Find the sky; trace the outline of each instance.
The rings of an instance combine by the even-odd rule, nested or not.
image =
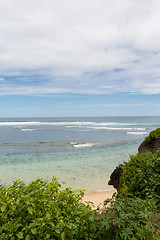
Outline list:
[[[154,0],[57,0],[0,0],[0,117],[52,117],[87,116],[160,116],[160,0]]]

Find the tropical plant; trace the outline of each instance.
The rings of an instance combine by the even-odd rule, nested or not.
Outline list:
[[[160,128],[157,128],[157,129],[150,132],[149,136],[146,137],[144,142],[148,145],[152,145],[152,142],[157,139],[160,138]]]
[[[40,179],[33,181],[27,185],[20,180],[16,181],[12,185],[7,188],[3,186],[0,186],[0,239],[6,240],[23,239],[27,240],[36,239],[68,239],[98,239],[97,221],[94,216],[95,212],[91,210],[91,204],[86,203],[86,205],[82,203],[83,191],[75,192],[68,188],[66,189],[60,189],[60,185],[54,177],[50,183],[48,183]]]
[[[123,197],[128,196],[132,196],[138,197],[142,199],[154,199],[155,203],[160,211],[160,150],[155,153],[147,152],[147,153],[132,155],[130,157],[130,161],[126,162],[124,162],[123,169],[123,173],[121,178],[121,182],[120,195]]]
[[[101,240],[109,239],[116,240],[156,240],[160,239],[160,214],[157,213],[157,210],[155,205],[153,199],[147,200],[143,200],[139,198],[135,197],[131,198],[127,197],[122,198],[113,196],[113,198],[106,201],[106,204],[110,203],[110,207],[107,208],[105,213],[100,215],[101,227],[101,234],[102,232]]]

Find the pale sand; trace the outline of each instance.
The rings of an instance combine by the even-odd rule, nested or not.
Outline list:
[[[108,198],[111,198],[114,192],[115,194],[116,190],[114,189],[112,189],[110,190],[99,192],[86,192],[83,198],[83,202],[88,201],[90,201],[94,203],[95,209],[100,203],[102,207],[104,201]]]

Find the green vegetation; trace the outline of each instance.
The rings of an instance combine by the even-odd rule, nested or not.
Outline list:
[[[0,188],[0,239],[6,240],[23,239],[27,240],[34,239],[84,239],[98,239],[97,233],[98,235],[96,220],[94,217],[95,213],[91,210],[91,206],[89,204],[85,205],[81,202],[83,196],[83,192],[76,193],[70,189],[60,190],[60,185],[54,177],[50,183],[48,183],[40,179],[38,179],[26,185],[20,181],[15,181],[8,189],[2,186]]]
[[[120,193],[122,197],[130,196],[133,197],[133,196],[138,197],[142,199],[154,199],[155,203],[160,211],[160,150],[155,153],[148,152],[143,154],[139,154],[130,156],[130,161],[124,163],[123,170],[123,174],[121,180],[121,184]]]
[[[160,239],[160,150],[155,153],[147,152],[147,153],[132,155],[130,157],[130,161],[124,162],[123,169],[123,173],[121,179],[121,184],[119,192],[119,196],[117,200],[116,199],[117,213],[118,214],[116,217],[117,221],[120,221],[120,233],[121,235],[126,222],[126,227],[124,230],[125,232],[128,228],[128,234],[135,234],[133,238],[125,238],[128,239]],[[118,238],[121,239],[126,239],[124,238]],[[115,221],[115,217],[113,220]]]
[[[121,198],[122,197],[117,198],[113,197],[113,199],[105,202],[110,203],[110,207],[106,211],[106,212],[100,215],[101,220],[101,224],[102,230],[104,234],[102,239],[115,240],[140,240],[144,239],[149,240],[156,240],[160,239],[159,233],[160,221],[160,215],[157,214],[157,210],[154,204],[154,200],[143,200],[139,198],[134,198],[136,197],[130,198],[129,197]]]
[[[34,181],[27,185],[20,181],[16,181],[8,188],[1,186],[0,189],[0,240],[13,240],[22,239],[29,240],[42,239],[65,240],[76,240],[83,239],[90,240],[94,239],[99,240],[125,240],[160,239],[159,235],[160,215],[157,214],[158,211],[154,199],[146,200],[133,197],[116,198],[114,195],[112,199],[106,200],[106,204],[110,203],[110,207],[106,209],[103,213],[91,209],[92,203],[86,203],[86,205],[82,203],[83,191],[77,193],[69,189],[60,190],[60,185],[54,177],[49,184],[41,179]]]
[[[151,131],[153,132],[150,132],[149,136],[146,137],[144,142],[148,145],[152,145],[152,142],[157,139],[160,138],[160,128],[156,128],[158,129]]]

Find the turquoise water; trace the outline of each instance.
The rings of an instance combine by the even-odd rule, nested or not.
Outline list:
[[[138,146],[148,134],[152,130],[159,127],[160,117],[141,117],[137,118],[125,117],[121,118],[117,117],[111,118],[50,118],[18,119],[0,119],[0,183],[8,186],[14,179],[21,179],[26,183],[37,178],[43,178],[48,181],[54,176],[58,178],[63,187],[71,187],[74,189],[85,189],[88,191],[99,190],[106,190],[111,188],[107,184],[111,173],[117,165],[129,159],[129,154],[133,154],[137,153]]]

